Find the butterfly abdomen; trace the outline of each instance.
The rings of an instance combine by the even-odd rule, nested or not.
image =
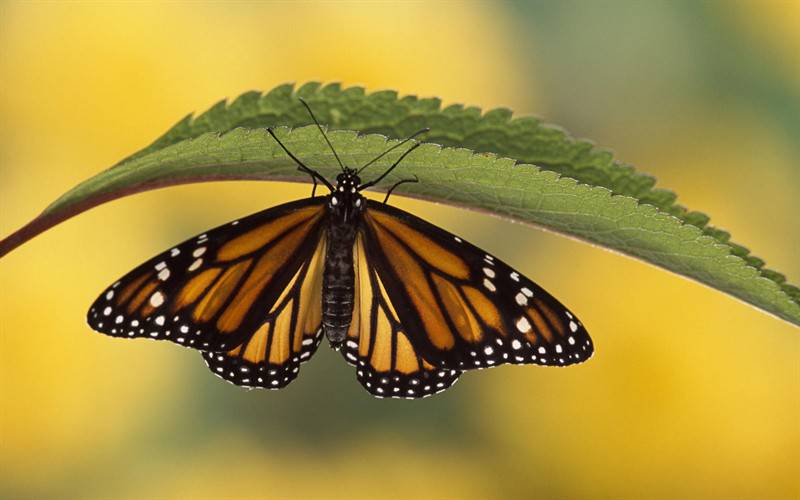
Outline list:
[[[323,277],[322,310],[322,318],[323,330],[332,346],[336,348],[342,343],[346,336],[351,322],[354,306],[354,279],[353,250],[356,234],[355,224],[342,224],[332,223],[328,229],[328,244]]]

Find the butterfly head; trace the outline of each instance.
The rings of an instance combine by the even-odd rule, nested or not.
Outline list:
[[[359,190],[361,181],[355,170],[344,167],[343,172],[337,176],[335,188],[330,195],[329,206],[332,211],[346,220],[351,218],[362,210],[364,205],[364,199]]]

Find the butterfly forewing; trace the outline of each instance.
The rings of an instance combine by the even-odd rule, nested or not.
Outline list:
[[[358,236],[354,250],[355,276],[356,289],[354,294],[355,310],[347,337],[341,349],[346,360],[356,367],[358,380],[366,390],[377,397],[414,398],[424,397],[444,390],[453,385],[461,374],[460,370],[435,367],[422,358],[411,341],[390,301],[374,267],[368,258],[364,247],[363,236]]]
[[[498,259],[461,239],[408,213],[393,207],[370,201],[364,214],[363,233],[364,248],[369,261],[386,293],[387,301],[394,310],[411,344],[424,360],[437,368],[461,370],[490,367],[505,363],[564,366],[584,361],[593,354],[593,346],[588,334],[576,316],[543,289]]]
[[[308,265],[319,246],[326,212],[323,198],[311,198],[275,207],[224,225],[186,241],[142,264],[102,293],[88,311],[88,323],[96,330],[115,337],[144,337],[169,341],[206,351],[231,351],[255,335],[299,271]]]

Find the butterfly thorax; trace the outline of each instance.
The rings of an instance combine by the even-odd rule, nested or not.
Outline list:
[[[347,169],[344,173],[337,176],[337,183],[334,191],[328,197],[328,210],[331,216],[330,219],[335,223],[356,225],[359,215],[363,209],[365,201],[363,197],[358,190],[360,183],[360,179],[353,170]]]
[[[338,176],[336,190],[329,195],[328,210],[327,245],[323,278],[322,310],[323,316],[322,323],[324,331],[332,347],[336,348],[344,341],[351,322],[354,306],[354,282],[355,278],[353,258],[353,250],[358,227],[365,202],[357,189],[361,182],[355,173],[349,170]]]

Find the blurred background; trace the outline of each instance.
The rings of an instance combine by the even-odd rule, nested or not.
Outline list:
[[[117,340],[92,332],[84,322],[85,311],[100,291],[134,266],[177,241],[234,218],[309,194],[307,185],[239,182],[179,187],[137,195],[96,208],[41,235],[0,261],[0,498],[256,498],[267,497],[420,498],[800,498],[800,330],[715,291],[640,262],[552,234],[447,207],[395,197],[394,204],[425,217],[512,263],[579,313],[594,339],[598,352],[590,362],[567,370],[509,366],[466,375],[451,391],[417,402],[372,399],[357,383],[352,369],[330,350],[322,348],[293,384],[281,392],[244,391],[211,376],[198,354],[166,343]],[[189,111],[202,111],[219,99],[287,82],[338,81],[491,108],[505,105],[521,115],[534,114],[598,143],[678,193],[680,203],[704,213],[796,284],[800,281],[800,186],[797,159],[800,154],[800,6],[799,2],[591,1],[548,2],[330,3],[98,3],[4,2],[0,4],[0,228],[3,237],[25,223],[65,190],[148,144]]]

